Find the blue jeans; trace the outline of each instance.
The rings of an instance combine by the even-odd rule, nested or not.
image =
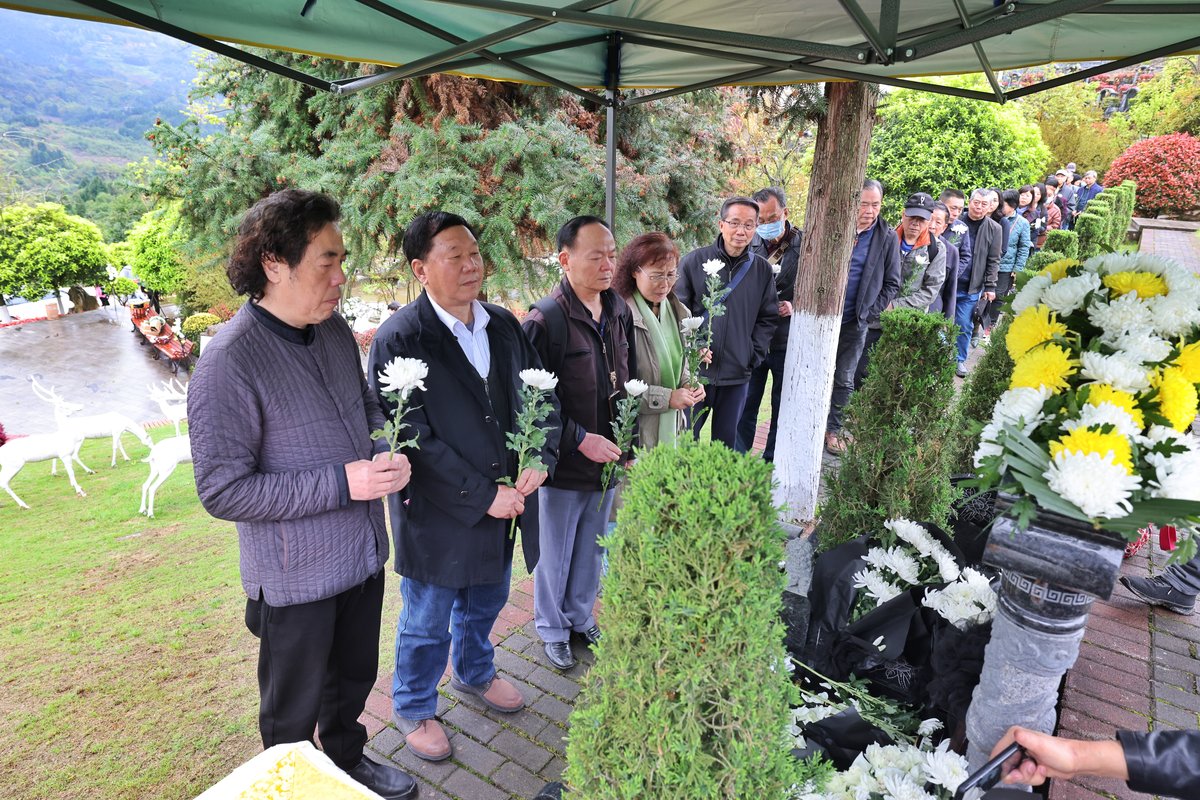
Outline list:
[[[768,373],[772,379],[770,427],[763,455],[765,461],[773,461],[777,429],[778,414],[780,405],[786,352],[781,350],[769,352],[765,361],[753,369],[748,384],[748,393],[738,426],[734,449],[740,453],[746,453],[752,449],[757,429],[758,412],[764,394]]]
[[[438,683],[444,672],[448,656],[453,655],[453,672],[459,681],[474,686],[484,686],[496,673],[493,660],[494,649],[489,637],[499,613],[507,602],[511,575],[511,561],[501,583],[477,585],[459,589],[444,587],[404,577],[400,587],[403,604],[397,626],[395,667],[392,690],[394,711],[397,716],[416,721],[433,718],[436,711]]]
[[[826,433],[840,433],[842,426],[842,413],[854,390],[854,382],[857,369],[865,343],[868,328],[866,322],[860,322],[856,318],[849,321],[844,321],[840,328],[836,354],[835,371],[829,412],[826,425]]]
[[[968,353],[968,348],[974,327],[972,320],[972,313],[975,306],[981,296],[982,292],[968,293],[959,289],[956,298],[955,320],[959,328],[959,332],[956,340],[957,348],[957,360],[960,365],[966,361]]]

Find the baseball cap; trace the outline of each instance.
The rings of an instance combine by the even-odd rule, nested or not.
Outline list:
[[[934,209],[934,200],[929,194],[922,192],[917,192],[910,195],[905,202],[904,211],[905,216],[917,217],[928,220],[931,216],[931,213]]]

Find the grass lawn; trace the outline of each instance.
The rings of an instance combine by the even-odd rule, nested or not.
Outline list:
[[[156,519],[139,516],[140,486],[147,476],[146,449],[127,435],[125,445],[134,461],[110,469],[108,441],[85,442],[82,457],[97,474],[76,474],[88,497],[76,497],[62,472],[52,478],[48,461],[28,465],[13,481],[13,489],[32,508],[23,511],[0,491],[0,716],[0,798],[193,798],[261,749],[257,728],[256,641],[244,627],[245,598],[239,581],[237,536],[233,524],[211,518],[198,503],[190,464],[181,465],[156,494]],[[391,673],[395,623],[399,610],[398,577],[389,570],[380,641],[380,673]],[[527,577],[519,553],[514,566],[514,582]],[[155,440],[175,434],[170,426],[150,431]]]

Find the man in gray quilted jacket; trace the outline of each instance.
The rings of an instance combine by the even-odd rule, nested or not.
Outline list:
[[[310,740],[316,728],[325,753],[350,776],[389,800],[415,797],[418,786],[408,774],[365,758],[366,730],[358,721],[378,673],[378,643],[388,545],[381,498],[406,486],[411,470],[404,455],[389,456],[369,435],[384,424],[384,416],[361,371],[356,341],[346,323],[334,313],[345,279],[342,265],[347,255],[337,223],[340,207],[326,195],[287,189],[259,201],[246,213],[227,271],[233,288],[250,299],[205,349],[189,387],[189,422],[197,488],[201,502],[213,516],[236,522],[239,537],[241,578],[247,596],[246,625],[259,640],[260,730],[264,746]]]

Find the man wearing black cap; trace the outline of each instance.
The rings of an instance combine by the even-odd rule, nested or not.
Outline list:
[[[901,273],[901,286],[898,297],[888,305],[888,309],[905,307],[926,310],[940,292],[946,273],[946,247],[929,233],[931,214],[935,207],[933,198],[928,193],[918,192],[907,197],[901,223],[895,231],[899,242]],[[860,387],[865,377],[871,349],[882,334],[879,317],[876,315],[868,321],[867,338],[856,374],[855,387]]]

